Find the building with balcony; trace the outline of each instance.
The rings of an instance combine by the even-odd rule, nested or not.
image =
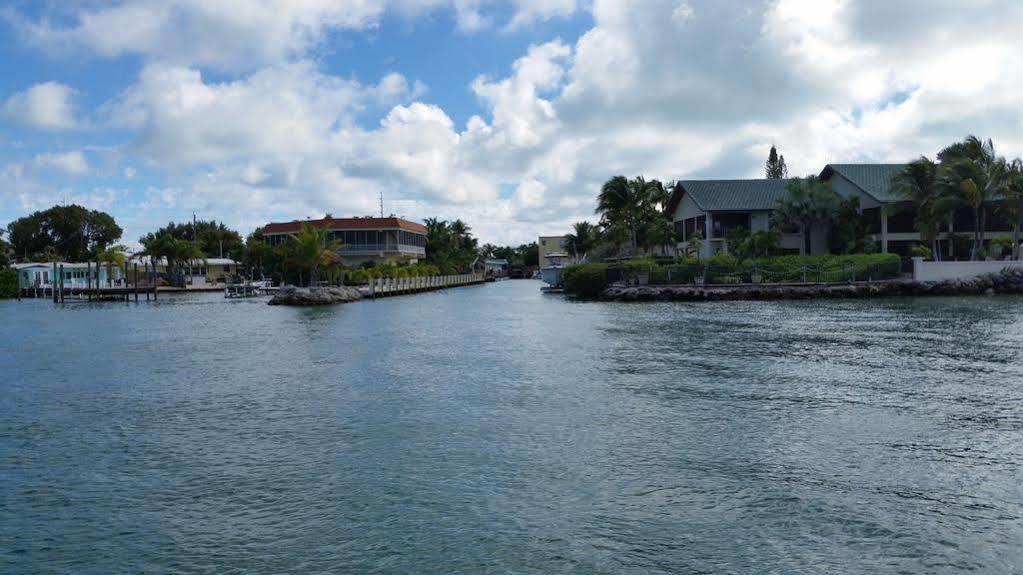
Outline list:
[[[672,217],[677,240],[680,248],[686,248],[698,229],[701,240],[700,257],[709,257],[721,251],[727,251],[727,237],[732,230],[739,227],[754,231],[771,229],[770,217],[778,202],[786,193],[787,180],[769,179],[751,179],[747,180],[685,180],[677,182],[669,199],[668,210]],[[792,253],[802,253],[804,244],[801,233],[793,229],[792,233],[783,233],[781,246],[783,250]],[[812,235],[812,252],[826,252],[826,230],[820,230]]]
[[[702,237],[700,257],[706,257],[728,249],[726,238],[731,230],[740,226],[752,231],[771,229],[771,215],[780,199],[786,196],[788,180],[774,179],[752,179],[748,180],[684,180],[677,182],[669,201],[668,210],[672,216],[679,248],[685,248],[697,229]],[[827,164],[818,177],[830,185],[834,192],[843,198],[857,197],[869,239],[875,242],[881,252],[907,255],[911,247],[922,242],[921,234],[915,229],[916,214],[912,205],[900,199],[894,190],[892,180],[906,165],[902,164]],[[973,231],[972,209],[965,207],[956,211],[938,238],[947,241],[943,249],[945,257],[962,257],[964,253],[954,254],[952,235],[971,235]],[[1011,236],[1012,224],[1005,219],[996,203],[986,208],[985,243],[999,236]],[[783,230],[781,249],[790,253],[804,253],[803,230]],[[811,230],[811,255],[829,253],[827,226]]]
[[[344,264],[353,268],[367,261],[382,261],[415,263],[426,257],[427,229],[424,225],[395,217],[377,218],[373,217],[357,218],[330,218],[267,224],[263,229],[264,240],[271,246],[281,245],[297,235],[303,224],[315,226],[326,231],[329,240],[340,243],[339,253]]]

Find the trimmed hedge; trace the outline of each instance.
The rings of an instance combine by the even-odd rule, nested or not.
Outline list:
[[[9,268],[0,269],[0,298],[13,298],[17,296],[18,292],[18,276],[16,270]]]
[[[682,259],[674,265],[658,265],[649,259],[640,258],[611,264],[583,264],[570,267],[564,273],[565,292],[580,297],[595,297],[612,282],[624,281],[654,284],[695,284],[786,283],[837,283],[855,281],[889,279],[898,277],[901,272],[901,258],[895,254],[867,254],[811,256],[782,256],[740,261],[725,253],[704,260]]]

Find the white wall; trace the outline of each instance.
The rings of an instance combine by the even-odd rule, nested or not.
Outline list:
[[[1023,269],[1023,261],[987,261],[965,262],[941,262],[925,261],[921,258],[914,258],[914,280],[921,281],[940,281],[958,279],[968,279],[991,273],[998,273],[1006,268],[1018,268]]]

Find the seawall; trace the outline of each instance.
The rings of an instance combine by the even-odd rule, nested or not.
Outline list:
[[[894,280],[837,284],[798,284],[776,285],[758,284],[730,285],[679,285],[610,287],[601,292],[599,299],[607,301],[709,301],[732,300],[791,300],[828,298],[837,299],[855,299],[904,296],[945,296],[999,294],[1023,294],[1023,269],[1014,269],[995,274],[987,274],[973,278],[941,281]]]

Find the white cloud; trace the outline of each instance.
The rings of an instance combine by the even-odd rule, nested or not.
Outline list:
[[[74,151],[70,152],[41,154],[34,157],[33,165],[37,170],[50,171],[54,171],[73,176],[81,176],[89,174],[90,170],[89,164],[81,151]]]
[[[113,58],[128,54],[142,55],[154,60],[187,66],[209,66],[230,70],[248,70],[302,56],[321,45],[331,31],[375,29],[388,11],[413,19],[431,11],[445,9],[453,11],[459,30],[475,33],[491,26],[496,12],[511,3],[513,15],[507,26],[518,28],[539,20],[570,16],[577,11],[577,0],[222,0],[214,2],[203,0],[124,0],[119,2],[73,3],[55,8],[63,8],[62,18],[31,19],[12,12],[7,13],[31,44],[52,52],[75,54],[83,48],[103,57]]]
[[[424,85],[393,72],[368,85],[320,68],[313,52],[333,28],[375,27],[388,10],[412,18],[432,9],[452,9],[461,30],[479,32],[492,25],[511,29],[570,14],[589,2],[524,0],[499,5],[485,0],[394,0],[388,3],[290,3],[273,23],[265,17],[273,3],[255,3],[251,13],[231,16],[231,6],[179,1],[171,3],[128,2],[112,7],[136,10],[139,33],[101,39],[87,30],[110,29],[117,16],[96,8],[80,11],[72,28],[56,28],[36,22],[37,30],[106,54],[136,53],[151,57],[134,84],[104,114],[134,134],[129,149],[169,175],[167,185],[149,196],[155,206],[196,209],[245,228],[271,220],[345,213],[375,213],[377,193],[384,192],[388,209],[410,217],[464,218],[488,241],[524,242],[541,233],[563,232],[572,221],[590,218],[599,183],[616,173],[660,178],[760,176],[769,146],[777,142],[793,174],[815,172],[827,161],[898,161],[929,153],[971,132],[994,138],[1003,154],[1023,155],[1023,75],[1016,73],[1023,42],[1015,27],[1023,20],[1023,5],[1000,3],[963,4],[954,0],[909,0],[897,3],[777,0],[749,3],[702,0],[593,0],[593,27],[575,41],[541,39],[517,59],[506,76],[478,76],[469,87],[481,108],[462,127],[452,120],[455,114],[432,103]],[[227,79],[205,71],[204,65],[245,69]],[[268,42],[246,55],[253,34],[264,33]],[[182,29],[177,37],[166,31],[169,21]],[[381,118],[368,127],[356,119]],[[223,37],[205,44],[205,33]]]
[[[51,81],[34,85],[25,91],[13,94],[4,102],[0,110],[4,116],[11,120],[30,127],[49,130],[69,129],[75,126],[74,111],[72,100],[74,90],[63,84]]]

